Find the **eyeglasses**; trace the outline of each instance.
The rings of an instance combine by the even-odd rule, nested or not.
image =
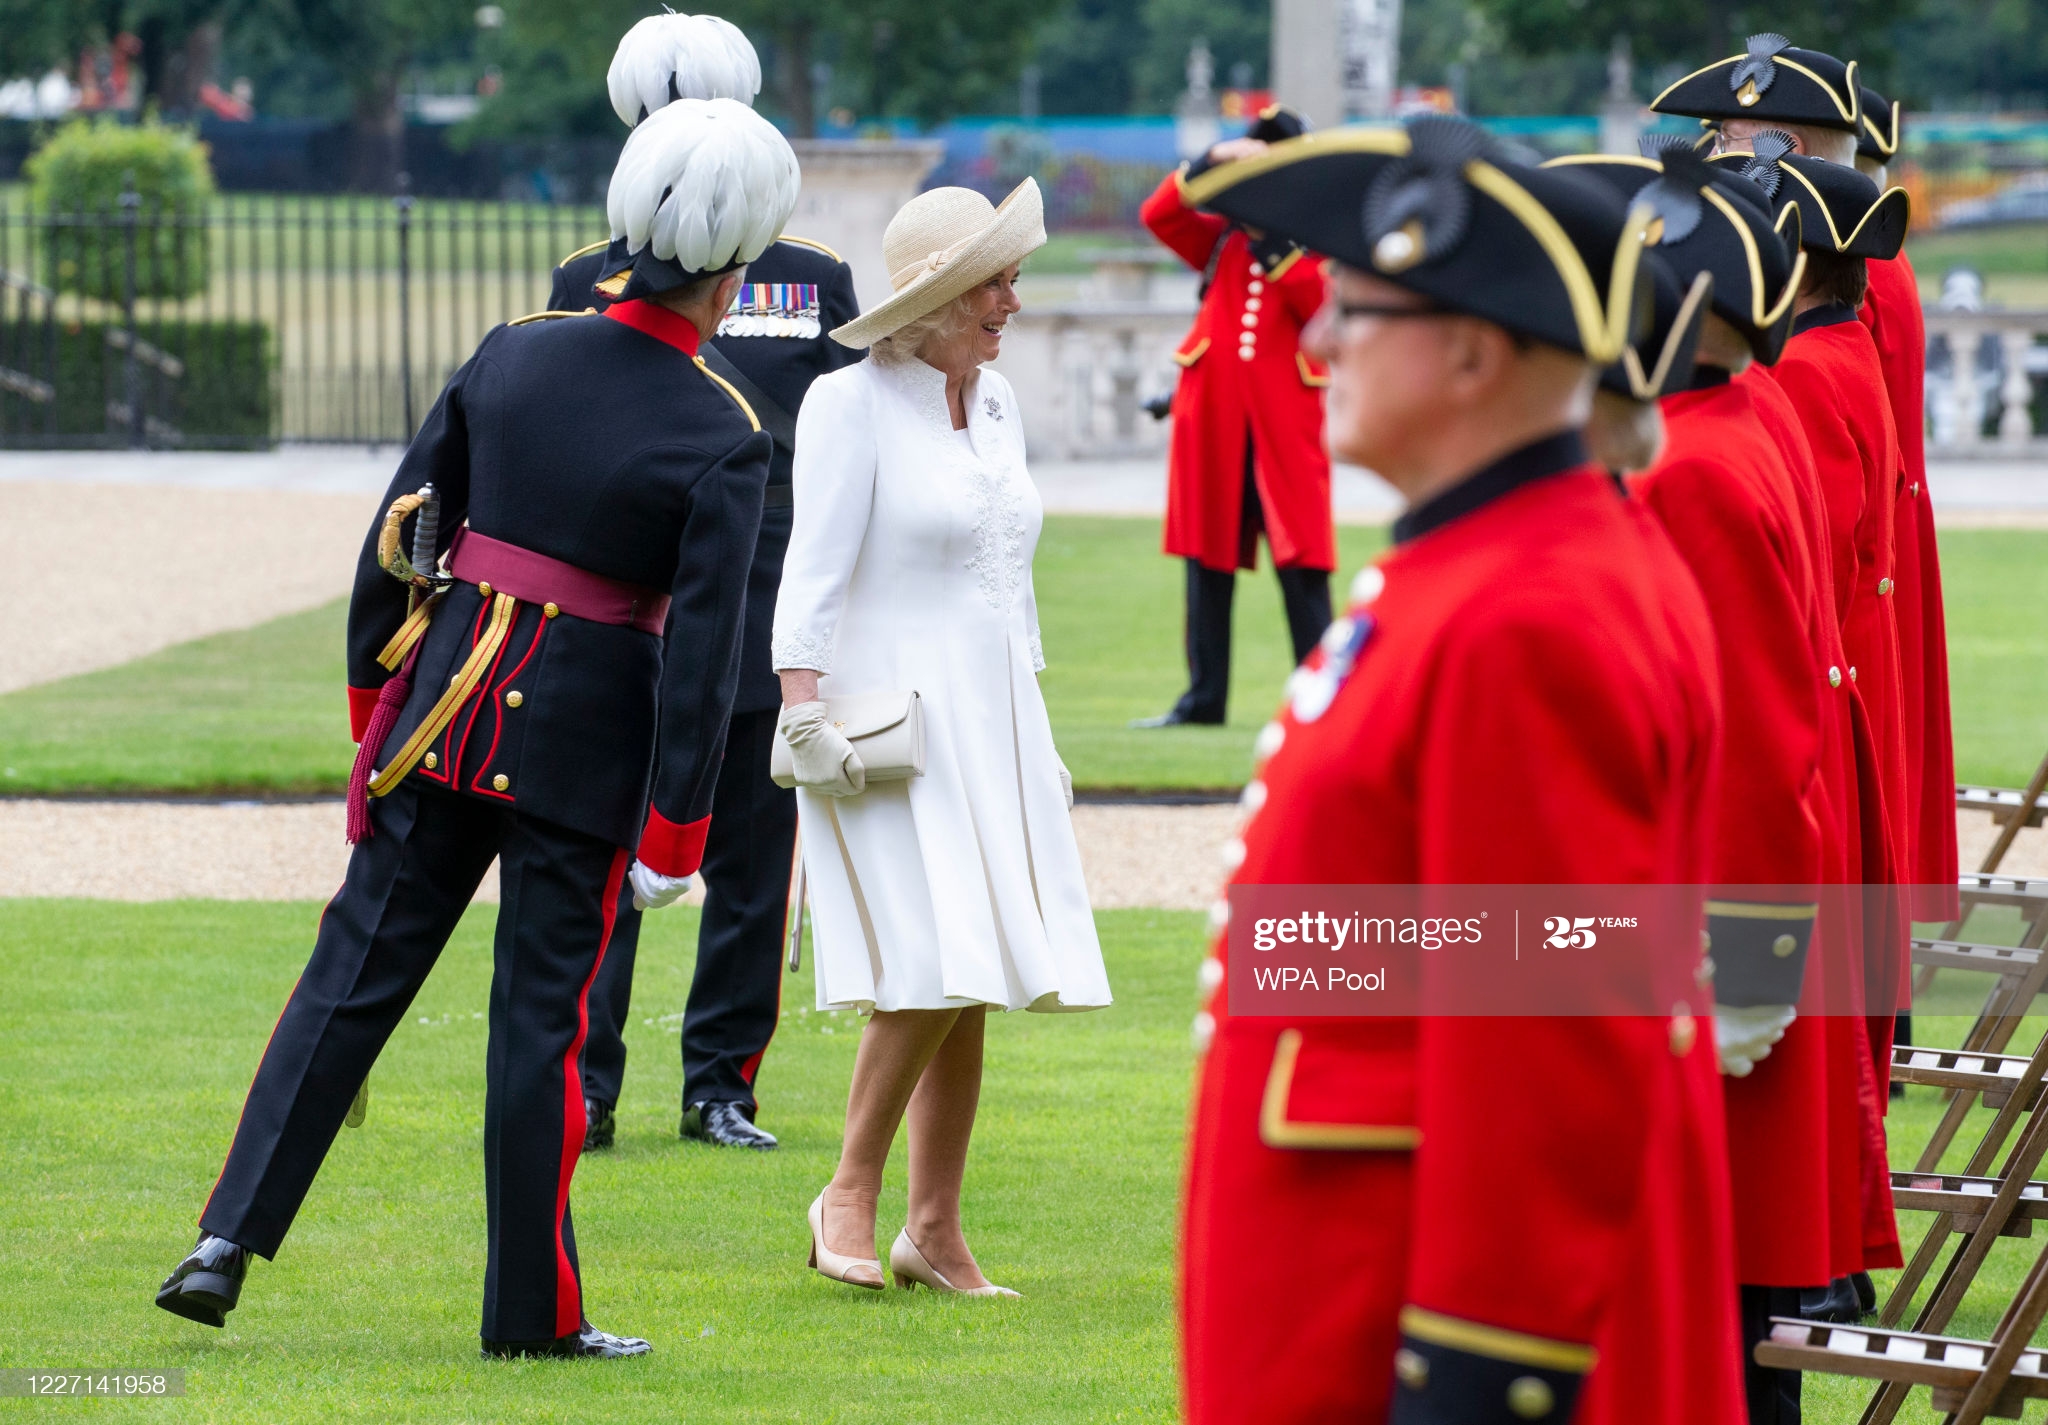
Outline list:
[[[1420,318],[1450,315],[1442,309],[1432,306],[1397,306],[1369,303],[1350,303],[1338,302],[1334,308],[1338,319],[1374,317],[1389,318]]]

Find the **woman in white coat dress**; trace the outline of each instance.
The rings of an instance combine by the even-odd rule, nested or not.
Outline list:
[[[1029,179],[997,208],[971,190],[944,187],[918,196],[893,219],[883,241],[894,297],[832,335],[849,346],[874,346],[871,359],[815,381],[797,421],[795,519],[776,607],[772,652],[783,683],[782,729],[791,746],[810,894],[818,1007],[870,1011],[853,1072],[842,1160],[810,1211],[814,1266],[838,1281],[879,1289],[885,1280],[873,1243],[884,1161],[907,1111],[909,1134],[909,1219],[889,1252],[897,1282],[995,1296],[963,1239],[959,1198],[980,1085],[986,1008],[1056,1011],[1106,1007],[1111,998],[1069,818],[1071,784],[1055,750],[1035,674],[1043,666],[1030,569],[1043,511],[1025,467],[1022,417],[1007,381],[982,366],[997,357],[1006,320],[1020,308],[1014,286],[1020,260],[1045,241],[1039,191]],[[868,784],[858,753],[826,714],[835,696],[914,691],[921,695],[926,751],[923,776]]]

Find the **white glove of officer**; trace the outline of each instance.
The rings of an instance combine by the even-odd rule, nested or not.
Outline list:
[[[1797,1015],[1792,1005],[1769,1005],[1734,1007],[1716,1004],[1714,1011],[1716,1049],[1722,1074],[1734,1077],[1746,1077],[1782,1037]]]
[[[821,699],[784,708],[778,723],[790,747],[797,785],[816,793],[840,797],[856,795],[865,790],[865,771],[860,758],[848,739],[827,721],[827,705]]]
[[[636,859],[629,870],[628,878],[633,890],[633,906],[638,911],[665,908],[681,898],[691,886],[691,876],[669,877],[655,871]]]
[[[1058,765],[1060,781],[1067,809],[1071,811],[1074,804],[1074,793],[1072,777],[1062,760],[1056,752],[1056,761]]]

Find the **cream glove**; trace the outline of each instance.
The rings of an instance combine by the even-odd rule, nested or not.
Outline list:
[[[821,699],[784,708],[778,724],[789,744],[797,785],[816,793],[842,797],[860,794],[865,789],[865,771],[859,756],[847,738],[827,721],[827,705]]]
[[[1767,1005],[1734,1007],[1716,1004],[1714,1011],[1716,1049],[1722,1073],[1732,1077],[1746,1077],[1782,1037],[1797,1015],[1792,1005]]]
[[[691,883],[691,876],[670,877],[655,871],[636,859],[630,868],[628,878],[633,890],[633,904],[635,909],[641,911],[664,908],[672,904],[687,892]]]
[[[1059,771],[1059,777],[1067,809],[1071,811],[1074,804],[1074,794],[1072,777],[1061,758],[1055,753]]]

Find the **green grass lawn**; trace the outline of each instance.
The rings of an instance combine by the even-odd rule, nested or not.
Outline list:
[[[353,752],[345,716],[342,603],[245,630],[193,641],[124,665],[0,697],[0,792],[178,792],[274,794],[336,792],[344,788]],[[1063,756],[1083,787],[1233,788],[1246,777],[1252,737],[1271,713],[1291,665],[1277,585],[1269,569],[1240,580],[1231,721],[1226,727],[1131,732],[1128,720],[1165,710],[1185,684],[1181,647],[1181,564],[1161,556],[1153,520],[1048,518],[1034,571],[1049,666],[1042,680]],[[1344,528],[1336,593],[1384,541],[1377,529]]]
[[[352,755],[343,697],[342,605],[336,605],[171,648],[129,664],[0,697],[0,790],[11,792],[320,793],[343,788]],[[1157,553],[1157,525],[1148,519],[1048,518],[1034,570],[1049,666],[1041,678],[1062,753],[1081,787],[1101,789],[1226,788],[1246,775],[1251,739],[1277,703],[1290,664],[1278,591],[1270,570],[1241,578],[1230,724],[1224,727],[1132,732],[1128,720],[1164,710],[1181,689],[1181,565]],[[1963,529],[1942,535],[1959,777],[1976,782],[2019,786],[2048,749],[2048,531]],[[1384,546],[1380,529],[1340,528],[1339,601],[1351,574]]]
[[[149,1294],[183,1248],[227,1146],[256,1056],[306,954],[319,908],[311,904],[0,902],[0,1152],[11,1169],[0,1243],[16,1275],[0,1337],[0,1366],[185,1368],[189,1394],[178,1404],[101,1403],[100,1410],[194,1420],[1167,1421],[1176,1417],[1173,1241],[1190,1059],[1186,1034],[1203,931],[1195,914],[1124,911],[1099,915],[1117,1005],[1087,1016],[999,1016],[991,1022],[987,1081],[966,1199],[968,1230],[988,1273],[1026,1296],[996,1305],[839,1289],[804,1270],[806,1204],[831,1171],[858,1020],[809,1011],[809,975],[786,981],[784,1018],[762,1077],[763,1122],[783,1139],[773,1156],[722,1152],[676,1142],[677,1030],[689,982],[696,915],[685,907],[649,918],[641,952],[618,1148],[584,1161],[576,1185],[578,1234],[593,1319],[655,1341],[653,1357],[623,1364],[483,1362],[474,1353],[483,1246],[479,1158],[491,908],[471,912],[374,1073],[367,1126],[343,1132],[279,1260],[254,1266],[242,1307],[219,1334],[156,1311]],[[2002,1241],[1949,1332],[1984,1337],[2040,1247],[2038,1239]],[[1985,985],[1951,972],[1916,1021],[1921,1043],[1957,1043]],[[1915,1089],[1890,1115],[1894,1163],[1909,1165],[1941,1110],[1935,1091]],[[1849,1425],[1869,1393],[1864,1382],[1808,1375],[1807,1419]],[[900,1144],[879,1230],[886,1241],[901,1218]],[[1989,1116],[1979,1109],[1945,1165],[1954,1172]],[[1970,933],[2010,941],[2017,926],[1990,918]],[[1932,1425],[1922,1391],[1900,1419]],[[1901,1214],[1908,1253],[1928,1219]],[[2034,1020],[2015,1042],[2029,1045],[2048,1020]]]
[[[831,1173],[859,1021],[810,1011],[810,974],[786,982],[784,1018],[761,1076],[762,1120],[784,1144],[769,1156],[704,1148],[676,1140],[679,1024],[689,981],[696,914],[684,908],[649,916],[641,953],[617,1149],[585,1160],[575,1186],[576,1230],[593,1320],[654,1341],[652,1357],[621,1363],[485,1362],[476,1355],[485,1220],[480,1150],[492,907],[472,911],[374,1072],[367,1125],[343,1132],[277,1262],[255,1264],[239,1310],[219,1333],[157,1311],[149,1298],[190,1241],[262,1046],[309,949],[319,908],[311,904],[9,902],[0,914],[0,1159],[9,1165],[0,1240],[13,1280],[0,1330],[0,1367],[185,1367],[189,1394],[175,1404],[101,1402],[93,1413],[161,1419],[296,1421],[1164,1421],[1177,1414],[1172,1250],[1201,919],[1192,913],[1106,912],[1099,919],[1117,1005],[1086,1016],[996,1016],[965,1203],[968,1234],[990,1276],[1025,1293],[1022,1302],[987,1303],[845,1289],[806,1271],[806,1206]],[[903,1187],[900,1141],[882,1206],[882,1242],[901,1224]]]

